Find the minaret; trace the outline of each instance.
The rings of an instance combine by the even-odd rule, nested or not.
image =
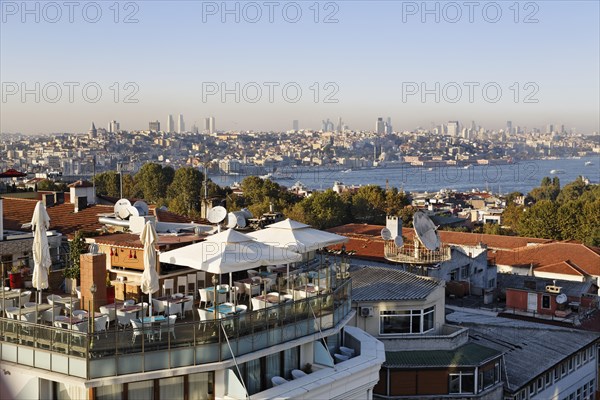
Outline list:
[[[88,132],[88,137],[91,138],[96,138],[97,134],[97,131],[95,127],[94,122],[92,122],[90,130]]]

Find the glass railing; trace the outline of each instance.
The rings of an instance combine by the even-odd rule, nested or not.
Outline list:
[[[223,361],[335,327],[351,310],[351,279],[338,280],[336,288],[304,299],[279,303],[267,308],[246,312],[223,318],[200,321],[196,310],[189,316],[170,325],[166,322],[144,323],[137,329],[115,326],[99,332],[85,322],[86,328],[63,329],[52,326],[0,317],[0,345],[3,345],[2,358],[18,363],[54,370],[55,364],[60,366],[60,372],[90,379],[100,377],[202,364]],[[72,366],[53,362],[60,355],[77,360],[75,364],[86,367],[74,371]],[[50,353],[52,359],[40,365],[38,353],[31,357],[25,348],[41,350],[45,358]]]

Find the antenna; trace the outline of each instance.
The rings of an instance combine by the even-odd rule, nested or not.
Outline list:
[[[236,215],[232,212],[231,212],[227,214],[227,216],[226,227],[230,229],[236,228],[237,226],[237,219]]]
[[[116,202],[114,206],[114,210],[115,216],[119,217],[121,219],[128,219],[131,213],[129,208],[132,207],[130,201],[127,199],[122,198]]]
[[[391,231],[387,228],[383,228],[381,231],[381,236],[383,240],[388,241],[393,239]]]
[[[556,301],[558,304],[562,304],[566,303],[568,299],[567,297],[563,292],[556,297]]]
[[[220,206],[216,206],[208,210],[207,218],[210,222],[214,224],[218,224],[222,222],[227,216],[227,211],[224,207]]]
[[[441,242],[440,241],[439,235],[436,230],[436,227],[428,216],[424,212],[418,211],[414,214],[413,221],[413,225],[417,236],[420,241],[427,249],[432,250],[437,250],[440,246]]]

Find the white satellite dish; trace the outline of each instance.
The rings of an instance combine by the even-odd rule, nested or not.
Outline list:
[[[130,217],[133,216],[140,216],[140,210],[137,208],[133,206],[131,206],[127,207],[127,208]]]
[[[381,236],[383,240],[388,241],[393,239],[391,231],[387,228],[383,228],[381,231]]]
[[[237,222],[237,227],[240,228],[245,228],[247,224],[246,221],[246,214],[242,211],[234,211],[236,212],[231,213],[235,215]]]
[[[236,228],[237,224],[237,219],[236,215],[232,212],[231,212],[227,214],[227,216],[226,227],[232,229]]]
[[[208,219],[211,223],[217,224],[223,221],[227,216],[227,211],[224,207],[220,206],[216,206],[208,210],[207,220]]]
[[[241,212],[243,212],[247,220],[248,219],[253,218],[253,214],[251,213],[249,209],[245,208],[243,208],[242,207]]]
[[[431,220],[425,213],[419,211],[414,214],[413,221],[413,225],[415,229],[415,232],[418,238],[425,247],[430,250],[437,250],[440,246],[441,242],[435,226]]]
[[[401,235],[399,235],[394,238],[394,242],[397,247],[403,247],[404,241],[403,243],[403,239]]]
[[[149,208],[147,204],[144,201],[138,200],[132,206],[139,210],[138,211],[139,216],[144,216],[149,214]]]
[[[563,304],[567,302],[568,300],[567,296],[563,293],[560,293],[556,298],[556,302],[559,304]]]
[[[131,207],[131,204],[128,199],[121,199],[116,202],[114,206],[114,210],[115,216],[116,216],[122,219],[127,219],[130,215],[129,207]]]

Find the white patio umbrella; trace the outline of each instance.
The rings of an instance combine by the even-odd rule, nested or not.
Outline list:
[[[264,229],[249,233],[248,235],[260,241],[276,247],[289,249],[302,254],[317,250],[321,248],[333,245],[345,243],[349,240],[347,237],[328,232],[322,231],[305,224],[293,220],[289,219],[269,225]],[[287,273],[289,277],[289,262],[287,265]],[[286,287],[289,291],[289,279]]]
[[[49,228],[50,218],[42,201],[38,201],[35,207],[31,223],[34,232],[33,249],[34,269],[33,273],[32,284],[38,291],[38,303],[41,303],[42,290],[48,288],[48,271],[52,263],[49,248],[47,236],[47,229]]]
[[[159,279],[156,270],[156,261],[157,257],[156,255],[155,244],[159,238],[153,224],[149,221],[147,221],[140,235],[140,239],[144,246],[144,254],[143,258],[144,264],[144,270],[141,279],[141,288],[142,292],[149,295],[149,315],[152,316],[152,294],[159,290]]]

